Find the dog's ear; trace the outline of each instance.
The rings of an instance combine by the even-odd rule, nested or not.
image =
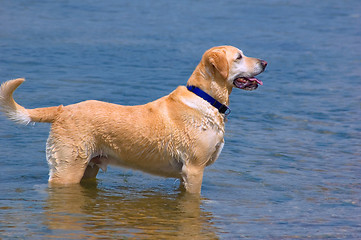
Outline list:
[[[205,60],[207,64],[211,67],[212,67],[217,71],[218,71],[223,78],[226,79],[228,78],[229,70],[228,62],[226,56],[226,52],[223,50],[219,49],[215,49],[213,50],[209,50],[205,55]]]

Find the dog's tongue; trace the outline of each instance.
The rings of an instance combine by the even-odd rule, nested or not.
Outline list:
[[[256,81],[259,85],[263,85],[263,82],[262,81],[258,79],[253,77],[254,78],[247,78],[247,80],[252,81]]]

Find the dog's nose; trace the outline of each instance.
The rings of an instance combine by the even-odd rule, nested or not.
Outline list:
[[[268,63],[264,60],[260,60],[261,64],[263,68],[264,69],[265,69]]]

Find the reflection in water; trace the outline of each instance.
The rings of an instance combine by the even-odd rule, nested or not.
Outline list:
[[[45,224],[50,231],[48,237],[84,238],[89,239],[105,238],[109,237],[114,238],[170,239],[218,239],[216,233],[216,229],[212,224],[212,218],[211,214],[201,209],[200,205],[202,201],[201,199],[181,193],[173,194],[149,191],[135,192],[128,189],[102,189],[98,187],[96,182],[79,185],[58,187],[49,187],[49,195],[45,209]]]

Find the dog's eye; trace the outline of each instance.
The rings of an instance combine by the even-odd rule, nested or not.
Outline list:
[[[242,54],[239,54],[236,59],[237,60],[243,59],[242,58]]]

